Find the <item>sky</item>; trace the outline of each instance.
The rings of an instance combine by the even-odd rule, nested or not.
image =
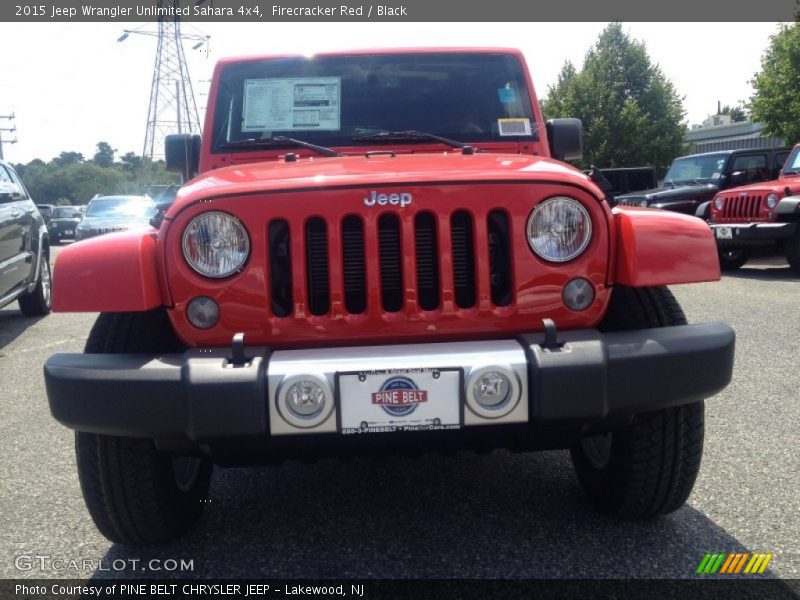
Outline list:
[[[155,37],[131,36],[121,44],[116,41],[124,28],[154,29],[154,25],[125,23],[0,23],[0,116],[15,113],[18,143],[2,147],[7,161],[21,164],[36,158],[49,160],[63,151],[75,151],[91,158],[98,141],[108,141],[119,153],[142,153],[155,52]],[[186,43],[187,58],[202,122],[210,77],[216,58],[250,54],[295,53],[309,54],[323,50],[421,46],[496,46],[521,48],[526,58],[538,96],[543,97],[567,59],[579,66],[606,23],[284,23],[277,24],[207,23],[200,25],[184,24],[184,32],[212,35],[208,50],[192,51]],[[774,23],[622,23],[627,33],[645,42],[652,62],[658,64],[683,98],[689,124],[699,123],[716,111],[717,101],[733,106],[753,95],[750,81],[760,66],[761,57],[778,25]],[[9,122],[0,118],[0,127],[7,127]],[[14,136],[3,131],[3,140]]]

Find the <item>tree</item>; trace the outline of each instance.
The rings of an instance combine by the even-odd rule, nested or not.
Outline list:
[[[580,166],[596,165],[600,167],[628,167],[653,164],[662,174],[674,158],[684,151],[683,139],[686,129],[683,121],[685,114],[682,102],[673,85],[649,59],[644,43],[631,39],[619,23],[611,23],[600,35],[595,45],[586,55],[582,69],[578,72],[570,62],[565,63],[555,85],[549,87],[541,108],[546,118],[561,117],[576,117],[582,120],[584,127],[584,158]]]
[[[110,146],[107,142],[102,141],[97,144],[97,152],[93,158],[94,163],[101,167],[110,167],[114,162],[114,158],[116,150]]]
[[[120,160],[121,160],[122,166],[125,170],[137,173],[141,170],[142,164],[142,157],[138,156],[133,152],[128,152],[122,156]]]
[[[751,82],[755,92],[750,104],[751,119],[764,125],[766,135],[782,138],[786,143],[794,143],[800,140],[800,23],[781,25],[778,30],[770,39],[770,44],[762,58],[761,71],[757,73]]]
[[[83,153],[63,151],[59,155],[59,156],[53,159],[53,162],[59,165],[63,165],[79,163],[84,161]]]
[[[746,108],[741,102],[739,106],[733,107],[726,105],[720,110],[719,114],[724,115],[730,115],[732,122],[743,122],[748,120],[748,113]]]

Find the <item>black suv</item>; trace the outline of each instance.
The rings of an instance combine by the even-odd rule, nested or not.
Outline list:
[[[18,176],[6,162],[0,160],[0,308],[18,299],[20,308],[26,316],[46,315],[51,311],[51,277],[49,259],[49,239],[44,219],[31,199]]]
[[[629,194],[624,194],[616,197],[617,203],[625,205],[658,208],[706,218],[708,203],[721,190],[771,180],[777,177],[791,150],[789,147],[739,150],[728,150],[692,155],[676,158],[671,165],[665,177],[661,187]]]

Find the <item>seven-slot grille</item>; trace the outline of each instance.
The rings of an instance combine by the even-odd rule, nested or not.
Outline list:
[[[728,218],[745,219],[758,218],[762,201],[762,195],[739,195],[730,197],[723,198],[722,218]]]
[[[298,304],[305,304],[310,315],[323,316],[331,311],[331,276],[341,275],[344,311],[356,315],[374,310],[390,313],[402,312],[409,300],[410,287],[419,311],[434,311],[442,308],[442,281],[451,281],[455,309],[474,308],[478,302],[476,269],[479,263],[488,263],[492,303],[499,307],[511,305],[513,298],[509,216],[503,210],[490,211],[485,220],[476,220],[470,212],[460,210],[453,212],[446,221],[427,211],[418,212],[413,217],[386,212],[376,220],[366,220],[357,215],[348,215],[338,223],[331,223],[320,217],[313,217],[302,223],[280,219],[271,220],[267,228],[270,301],[272,315],[289,318]],[[448,240],[451,253],[450,277],[443,277],[440,247],[444,238]],[[291,251],[299,247],[292,242],[295,235],[302,239],[303,261],[292,260]],[[369,285],[380,287],[380,306],[370,306]],[[368,284],[367,276],[371,260],[378,263],[378,281]],[[484,247],[477,247],[476,238],[486,240]],[[475,236],[477,227],[483,228],[484,235]],[[296,282],[305,282],[305,287],[297,287]],[[304,298],[296,298],[297,293],[305,294]],[[367,253],[373,248],[377,256]]]

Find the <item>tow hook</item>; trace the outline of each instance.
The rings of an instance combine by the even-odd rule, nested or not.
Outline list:
[[[542,320],[544,330],[544,340],[541,346],[544,349],[552,351],[558,351],[564,346],[564,342],[558,341],[558,334],[555,322],[552,319],[546,318]]]
[[[232,355],[230,360],[230,364],[235,367],[240,367],[244,366],[249,362],[245,356],[244,333],[240,332],[235,334],[232,339]]]

